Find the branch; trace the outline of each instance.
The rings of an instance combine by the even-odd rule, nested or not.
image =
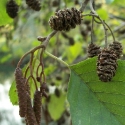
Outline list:
[[[115,18],[120,20],[125,21],[125,18],[123,17],[118,16],[111,14],[109,14],[110,18]]]
[[[90,0],[85,0],[82,4],[79,10],[79,11],[83,12],[85,8]]]
[[[53,55],[47,51],[45,51],[45,53],[59,62],[63,63],[65,66],[69,67],[69,65],[65,62],[57,57]]]
[[[43,38],[41,37],[36,38],[38,39],[38,41],[44,42],[43,44],[36,47],[32,49],[23,55],[21,59],[19,61],[17,65],[17,67],[21,67],[20,66],[23,60],[28,54],[33,53],[37,50],[41,48],[44,48],[44,50],[47,46],[49,42],[50,38],[52,38],[57,32],[58,31],[54,31],[46,37],[44,37],[44,41],[43,40]]]
[[[20,66],[23,60],[28,54],[33,53],[37,50],[41,48],[45,48],[45,46],[44,45],[40,45],[32,49],[23,55],[21,59],[19,61],[17,65],[17,67],[21,67]]]
[[[112,31],[113,33],[117,32],[125,26],[125,23],[123,23],[123,24],[119,26],[115,29]],[[112,34],[112,33],[110,32],[107,36],[113,35]],[[103,41],[104,38],[103,38],[99,41]]]
[[[90,0],[90,6],[91,12],[97,16],[98,16],[98,15],[94,9],[93,6],[93,0]]]
[[[105,48],[107,48],[107,29],[105,25],[105,23],[96,12],[93,7],[93,0],[90,0],[90,7],[92,15],[99,19],[100,21],[103,26],[105,34]]]
[[[49,34],[43,44],[45,47],[46,48],[49,42],[50,38],[51,38],[59,31],[54,31],[50,34]]]

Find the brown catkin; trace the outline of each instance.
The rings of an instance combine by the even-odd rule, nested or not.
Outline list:
[[[52,3],[53,8],[54,7],[58,7],[60,2],[58,1],[60,0],[53,0]]]
[[[38,125],[40,125],[41,119],[41,115],[42,101],[41,103],[42,96],[41,92],[36,90],[34,95],[33,106],[34,111]]]
[[[27,100],[26,96],[27,94],[25,86],[25,79],[23,78],[23,74],[21,69],[20,68],[16,68],[15,73],[16,87],[18,95],[19,103],[19,114],[21,117],[25,117],[27,106]]]
[[[31,103],[31,99],[28,93],[27,94],[27,111],[25,119],[26,117],[26,123],[29,125],[38,125],[36,119],[33,108]]]

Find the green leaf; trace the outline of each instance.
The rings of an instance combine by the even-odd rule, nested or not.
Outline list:
[[[1,0],[0,7],[0,26],[5,25],[12,22],[14,20],[10,18],[6,12],[6,4],[7,0]]]
[[[12,58],[12,54],[9,54],[7,55],[2,58],[1,57],[0,63],[4,63],[8,61],[8,60]]]
[[[121,0],[114,0],[113,3],[114,5],[118,4],[116,5],[121,5],[121,6],[125,4],[125,0],[119,1]]]
[[[48,110],[52,119],[54,120],[58,120],[62,115],[62,113],[63,113],[65,109],[64,105],[65,103],[64,104],[66,97],[66,95],[62,93],[61,93],[60,97],[55,96],[55,94],[52,94],[50,97],[50,101],[48,105]]]
[[[97,12],[99,15],[103,20],[107,20],[108,18],[108,14],[107,10],[100,8],[102,9],[98,9]]]
[[[67,49],[65,53],[67,56],[69,64],[70,63],[71,63],[76,59],[79,54],[80,56],[80,54],[82,51],[82,43],[78,42],[75,44],[73,45],[75,46],[71,46],[67,47]]]
[[[68,91],[68,100],[70,104],[70,108],[73,125],[100,125],[125,125],[125,74],[125,61],[118,60],[118,66],[116,74],[112,81],[107,83],[99,81],[96,71],[96,63],[97,59],[96,57],[94,58],[88,59],[72,66],[70,66],[71,70],[71,74]]]
[[[11,86],[9,92],[9,96],[10,100],[13,105],[18,105],[18,98],[16,89],[16,85],[15,81],[14,81]]]

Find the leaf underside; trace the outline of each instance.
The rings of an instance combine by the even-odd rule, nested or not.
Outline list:
[[[95,58],[88,59],[72,66],[70,66],[71,70],[71,74],[68,91],[68,100],[70,104],[70,109],[73,125],[125,125],[125,61],[118,60],[118,66],[115,77],[113,78],[111,82],[101,82],[98,78],[96,71],[96,65],[97,57],[93,57]]]

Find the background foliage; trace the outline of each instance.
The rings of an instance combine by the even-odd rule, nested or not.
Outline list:
[[[6,14],[5,8],[5,4],[7,0],[1,0],[0,8],[0,71],[0,83],[4,83],[5,79],[13,79],[13,73],[17,63],[22,55],[29,50],[34,47],[40,44],[37,40],[37,36],[47,36],[52,31],[48,24],[49,17],[50,18],[58,8],[58,6],[54,7],[53,4],[53,0],[41,0],[42,8],[40,12],[36,12],[27,7],[25,1],[16,0],[20,7],[18,17],[13,20]],[[71,120],[69,112],[69,104],[66,99],[69,77],[69,75],[71,79],[69,84],[68,99],[70,103],[73,122],[74,124],[79,123],[79,125],[83,125],[76,116],[78,109],[76,109],[80,106],[85,108],[80,111],[87,117],[84,117],[85,123],[87,125],[89,124],[87,119],[90,114],[83,113],[84,109],[90,108],[86,106],[85,102],[80,102],[78,106],[74,106],[78,100],[87,99],[87,95],[91,101],[95,102],[93,105],[94,109],[91,107],[92,114],[96,112],[99,113],[104,113],[104,115],[97,114],[93,115],[95,116],[91,122],[92,124],[96,116],[97,119],[95,124],[100,123],[96,115],[98,115],[104,120],[107,125],[111,125],[109,117],[110,114],[112,121],[113,125],[125,124],[124,120],[119,123],[110,112],[106,110],[104,106],[97,101],[97,98],[93,97],[93,93],[91,92],[87,94],[84,92],[91,91],[84,87],[88,76],[86,76],[86,79],[81,79],[78,75],[80,70],[74,75],[73,68],[80,64],[70,67],[71,69],[71,77],[70,74],[70,70],[66,67],[45,54],[44,57],[45,69],[45,73],[47,77],[48,90],[49,98],[43,100],[43,113],[45,117],[43,119],[44,123],[49,123],[60,124],[58,125],[64,124],[68,125],[71,124]],[[73,41],[65,38],[64,37],[61,32],[57,33],[50,41],[47,51],[58,57],[66,62],[70,65],[77,63],[86,59],[87,57],[87,47],[90,42],[90,29],[91,23],[86,24],[87,20],[89,23],[91,19],[90,17],[84,17],[81,26],[78,26],[74,29],[66,33],[69,37],[73,38]],[[97,0],[95,1],[96,5],[95,8],[100,17],[106,21],[112,29],[115,35],[116,39],[120,41],[125,48],[125,34],[124,36],[125,28],[125,13],[124,15],[125,5],[124,7],[125,0],[120,1],[118,0],[105,0],[101,1]],[[104,46],[104,34],[102,26],[98,24],[94,24],[94,38],[95,42],[99,45]],[[75,0],[74,1],[68,0],[61,0],[60,9],[64,9],[66,7],[70,8],[70,7],[74,6],[79,9],[82,2],[82,0],[79,0],[79,4],[75,4]],[[75,80],[72,83],[74,83],[76,79],[80,80],[83,83],[81,88],[80,88],[82,92],[75,98],[77,92],[72,92],[71,87],[71,80]],[[12,104],[17,104],[17,97],[15,94],[16,92],[14,83],[13,81],[9,94],[11,98]],[[95,92],[97,88],[104,90],[109,91],[103,87],[107,85],[107,84],[102,87],[100,83],[98,87],[98,83],[91,84],[95,87],[94,92]],[[29,60],[28,56],[24,61],[22,67],[25,67]],[[96,95],[100,100],[107,99],[107,95],[105,98],[101,95]],[[83,13],[90,13],[89,5]],[[112,43],[112,38],[109,33],[108,43]],[[100,111],[96,108],[99,104],[102,112],[98,112]],[[80,82],[77,84],[73,84],[76,89]],[[123,51],[123,55],[122,59],[124,59],[125,50]],[[116,98],[113,101],[119,102]],[[94,65],[90,68],[94,70]],[[31,90],[35,87],[32,85]],[[119,89],[125,88],[121,86]],[[83,63],[81,63],[81,69]],[[94,57],[93,62],[93,64],[95,59]],[[124,81],[123,77],[121,80]],[[85,70],[90,70],[89,68]],[[124,99],[122,95],[121,98]],[[94,76],[91,78],[95,78]],[[82,95],[86,95],[85,97]],[[75,112],[76,114],[72,114]],[[115,86],[118,87],[119,85]]]

